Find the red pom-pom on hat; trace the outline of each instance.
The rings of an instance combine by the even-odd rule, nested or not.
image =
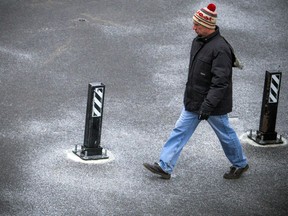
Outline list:
[[[212,3],[210,3],[207,7],[209,10],[214,12],[216,9],[216,5]]]

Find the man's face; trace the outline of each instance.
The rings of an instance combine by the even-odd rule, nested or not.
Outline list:
[[[203,26],[196,22],[193,22],[193,29],[199,37],[204,37],[208,36],[211,32],[210,32],[211,30]]]

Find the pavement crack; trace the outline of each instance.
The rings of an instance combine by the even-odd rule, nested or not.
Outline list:
[[[81,15],[88,18],[101,24],[113,26],[120,26],[119,24],[109,20],[99,18],[99,17],[92,16],[91,14],[83,13]]]

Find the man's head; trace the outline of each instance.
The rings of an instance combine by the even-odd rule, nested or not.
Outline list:
[[[199,35],[197,36],[203,37],[207,36],[213,32],[215,31],[216,25],[217,13],[215,12],[216,8],[215,4],[212,4],[212,3],[207,6],[208,7],[202,8],[195,13],[193,17],[193,30]]]

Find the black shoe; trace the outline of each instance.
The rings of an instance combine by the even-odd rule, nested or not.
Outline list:
[[[249,166],[248,164],[243,168],[237,168],[232,166],[230,167],[230,171],[225,173],[223,177],[226,179],[236,179],[240,178],[243,173],[248,170]]]
[[[145,163],[143,164],[145,168],[146,168],[150,171],[161,176],[161,178],[165,179],[169,179],[171,178],[171,174],[164,172],[160,166],[159,167],[158,163],[154,163],[154,165],[148,164],[149,163]]]

